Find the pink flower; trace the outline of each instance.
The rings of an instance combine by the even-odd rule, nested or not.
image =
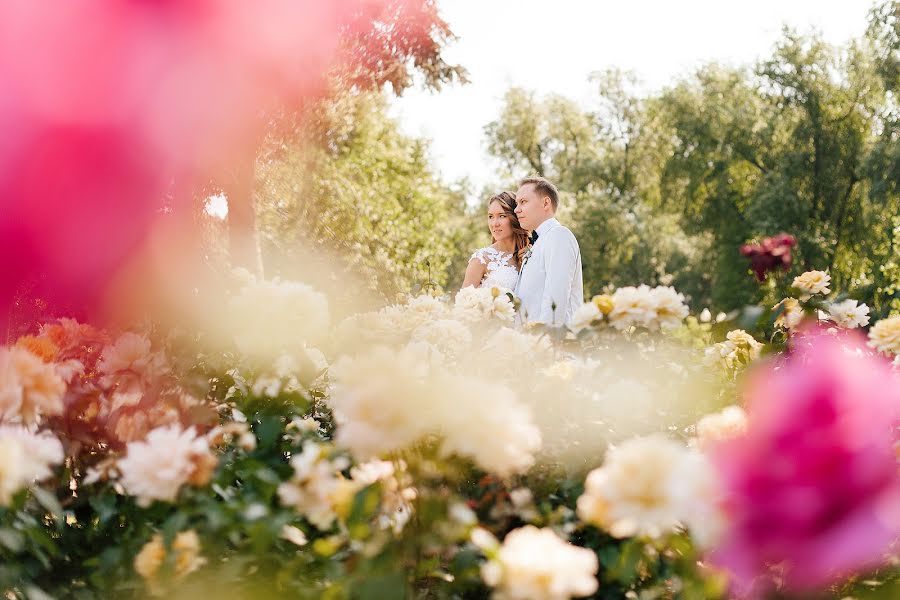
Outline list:
[[[738,592],[758,594],[770,586],[765,577],[773,565],[784,567],[783,582],[788,590],[809,590],[829,584],[853,572],[875,566],[882,561],[889,544],[900,535],[900,475],[894,449],[900,420],[900,380],[886,361],[867,352],[857,334],[832,336],[813,329],[803,336],[787,358],[778,365],[771,363],[755,374],[745,392],[750,417],[746,435],[722,443],[711,455],[723,479],[730,526],[712,558],[732,572]]]

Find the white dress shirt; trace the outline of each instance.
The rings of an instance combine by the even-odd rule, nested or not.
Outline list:
[[[532,247],[530,255],[522,268],[516,285],[515,294],[521,301],[520,317],[523,322],[538,322],[560,326],[569,323],[574,313],[583,303],[582,265],[579,245],[575,237],[569,229],[559,223],[555,218],[550,218],[537,228],[538,239]]]

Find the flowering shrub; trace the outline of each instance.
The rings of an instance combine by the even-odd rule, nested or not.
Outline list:
[[[211,348],[184,336],[106,331],[63,319],[0,350],[0,587],[9,598],[67,594],[74,588],[84,597],[218,594],[228,598],[265,594],[305,597],[480,597],[515,598],[724,597],[727,593],[800,593],[837,586],[859,571],[886,583],[894,575],[884,571],[900,529],[897,445],[900,422],[900,382],[888,359],[898,351],[896,317],[875,321],[866,345],[843,330],[864,325],[869,314],[856,301],[828,300],[827,273],[798,277],[800,298],[790,298],[768,316],[775,336],[768,339],[727,319],[714,326],[690,317],[683,297],[670,287],[628,286],[594,298],[579,309],[570,328],[515,327],[515,299],[502,290],[463,289],[451,300],[425,295],[332,324],[326,297],[302,283],[245,280],[227,304],[237,314],[273,309],[230,322],[231,348]]]

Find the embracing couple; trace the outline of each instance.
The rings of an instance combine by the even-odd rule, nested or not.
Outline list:
[[[570,230],[561,224],[555,217],[559,202],[559,192],[551,182],[541,177],[522,179],[517,193],[503,192],[494,196],[488,202],[488,225],[493,241],[492,245],[478,250],[471,256],[462,286],[495,287],[512,291],[520,301],[520,318],[522,323],[541,323],[557,326],[568,324],[574,313],[583,303],[582,263],[578,242]]]

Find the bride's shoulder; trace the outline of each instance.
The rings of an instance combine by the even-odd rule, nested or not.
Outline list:
[[[498,251],[494,247],[489,246],[487,247],[481,248],[475,251],[470,258],[470,262],[476,259],[486,266],[491,259]]]

